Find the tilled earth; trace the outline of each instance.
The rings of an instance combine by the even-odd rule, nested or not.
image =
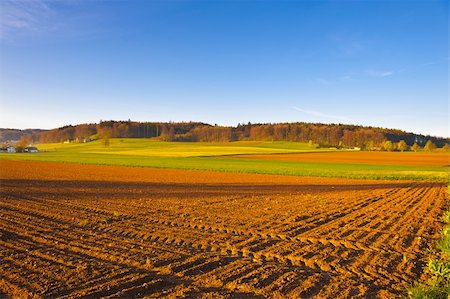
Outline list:
[[[0,161],[0,297],[39,298],[128,298],[132,297],[279,298],[346,298],[353,297],[376,298],[396,298],[404,294],[407,285],[420,278],[426,257],[425,252],[438,236],[442,224],[437,221],[446,205],[446,187],[440,183],[369,181],[224,173],[33,162]]]
[[[235,155],[236,157],[269,160],[300,162],[350,163],[352,164],[395,165],[426,166],[449,166],[450,164],[449,156],[447,152],[432,153],[424,152],[415,153],[389,152],[378,152],[358,151],[354,152],[350,151],[345,152],[324,152],[302,153],[270,154]]]

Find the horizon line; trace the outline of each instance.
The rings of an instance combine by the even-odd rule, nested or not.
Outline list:
[[[201,121],[194,121],[192,120],[188,121],[182,120],[184,121],[149,121],[133,120],[129,119],[125,120],[116,120],[112,119],[104,120],[100,119],[99,121],[95,122],[83,122],[75,124],[68,124],[51,128],[40,128],[36,127],[34,128],[29,127],[27,128],[22,128],[0,127],[0,130],[18,130],[22,131],[31,130],[52,130],[62,128],[68,126],[75,126],[85,124],[100,124],[100,122],[106,122],[110,121],[117,122],[124,122],[147,123],[159,123],[163,124],[178,123],[201,123],[206,125],[215,126],[229,127],[236,128],[239,124],[244,125],[250,124],[253,125],[265,125],[288,124],[302,123],[307,124],[334,125],[351,126],[373,128],[392,130],[399,130],[410,134],[426,136],[445,139],[450,139],[450,136],[442,136],[419,133],[414,132],[396,128],[385,127],[373,125],[366,125],[346,123],[334,122],[310,122],[306,121],[280,122],[239,122],[233,125],[226,124],[212,123]]]

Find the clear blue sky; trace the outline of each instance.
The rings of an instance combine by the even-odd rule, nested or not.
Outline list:
[[[299,121],[333,123],[346,123],[397,128],[418,133],[449,137],[448,73],[449,55],[449,1],[374,1],[93,1],[0,0],[1,43],[0,88],[0,127],[27,128],[53,128],[58,126],[103,120],[174,121],[201,121],[235,126],[238,122],[290,122]]]

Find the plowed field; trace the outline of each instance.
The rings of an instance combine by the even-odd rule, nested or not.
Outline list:
[[[358,181],[351,180],[224,173],[51,163],[0,161],[1,196],[0,205],[0,297],[45,298],[101,297],[106,298],[154,297],[262,298],[266,297],[289,298],[334,298],[365,297],[396,298],[405,293],[405,286],[419,278],[425,257],[425,249],[437,238],[441,227],[437,221],[446,204],[446,188],[443,184],[420,182]]]
[[[450,156],[447,152],[437,153],[431,153],[421,152],[417,153],[387,152],[347,152],[321,152],[309,153],[277,154],[263,155],[265,154],[251,155],[239,155],[239,157],[246,158],[285,161],[308,162],[322,162],[345,163],[385,165],[398,165],[421,166],[450,166]]]

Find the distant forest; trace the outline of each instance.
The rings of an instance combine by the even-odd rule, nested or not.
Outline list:
[[[437,147],[442,147],[449,143],[450,139],[415,134],[393,129],[340,124],[331,124],[309,123],[300,122],[296,123],[239,124],[235,127],[220,126],[197,122],[170,122],[166,123],[123,121],[101,121],[101,123],[72,125],[50,130],[26,130],[0,129],[0,141],[16,140],[22,137],[32,142],[38,142],[42,143],[72,141],[81,143],[87,139],[114,138],[155,138],[165,141],[215,142],[240,141],[244,140],[253,141],[279,141],[312,142],[322,147],[358,147],[364,149],[382,149],[386,142],[397,143],[403,140],[411,147],[415,142],[420,146],[424,146],[427,141],[431,140]]]

